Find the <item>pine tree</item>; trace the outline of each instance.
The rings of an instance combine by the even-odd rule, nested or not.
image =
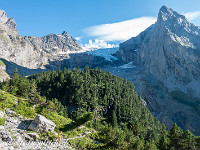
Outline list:
[[[60,68],[60,67],[59,65],[57,72],[59,75],[61,71]]]
[[[32,102],[35,101],[39,101],[37,100],[36,100],[37,92],[37,88],[36,81],[34,79],[30,81],[30,88],[29,97]]]
[[[169,148],[169,144],[168,131],[167,133],[165,125],[163,125],[161,133],[158,144],[158,148],[161,150],[168,150]]]
[[[14,80],[20,79],[19,78],[18,71],[16,67],[12,78]]]
[[[180,149],[181,145],[180,144],[181,139],[182,131],[176,124],[176,122],[172,127],[170,131],[170,137],[169,135],[170,141],[170,147],[176,149],[176,150]]]
[[[64,73],[62,71],[59,75],[59,82],[64,82]]]
[[[195,136],[188,130],[186,130],[183,135],[181,143],[183,149],[191,150],[195,149],[195,144],[196,144],[195,140]]]
[[[157,146],[155,144],[154,140],[153,140],[149,142],[147,141],[146,140],[145,148],[143,149],[148,150],[158,150]],[[159,150],[160,150],[160,149],[159,148]]]
[[[117,127],[117,119],[115,111],[113,109],[112,117],[113,127]]]

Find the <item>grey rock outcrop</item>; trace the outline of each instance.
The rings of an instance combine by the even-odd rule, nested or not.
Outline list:
[[[27,135],[28,135],[35,140],[35,141],[39,139],[39,135],[36,133],[27,133]]]
[[[136,37],[134,37],[120,44],[119,50],[116,55],[117,55],[126,63],[132,62],[136,66],[132,71],[127,78],[130,78],[134,83],[139,93],[146,99],[149,109],[164,123],[169,127],[174,121],[185,130],[190,129],[194,134],[200,135],[200,131],[199,127],[200,121],[199,109],[200,103],[198,100],[200,97],[200,28],[191,23],[182,15],[163,5],[159,12],[157,22],[148,28]],[[178,98],[171,93],[179,94]]]
[[[56,127],[55,123],[50,120],[49,120],[43,116],[41,115],[37,115],[36,117],[31,123],[28,128],[28,129],[32,130],[36,132],[53,132],[55,127]]]
[[[26,122],[30,120],[31,121],[30,119],[22,116],[23,115],[16,114],[16,112],[9,110],[11,109],[6,109],[4,115],[6,118],[5,126],[0,126],[0,150],[18,150],[37,149],[43,149],[54,150],[59,148],[60,149],[74,149],[67,143],[67,139],[65,139],[63,138],[61,143],[59,143],[55,141],[40,141],[39,135],[36,133],[32,133],[34,132],[27,131],[27,129],[20,129],[19,127],[21,123],[22,122]]]
[[[6,13],[2,10],[0,10],[0,57],[13,62],[21,66],[31,68],[31,69],[42,68],[49,64],[49,61],[58,60],[62,58],[67,58],[69,53],[78,51],[82,49],[74,38],[73,38],[66,32],[61,33],[63,34],[50,34],[46,36],[42,37],[38,37],[28,36],[22,37],[22,36],[18,34],[18,32],[16,28],[16,24],[13,18],[7,18]]]

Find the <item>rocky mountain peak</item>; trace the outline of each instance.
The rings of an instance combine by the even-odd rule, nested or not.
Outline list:
[[[188,21],[186,17],[172,10],[172,9],[165,6],[162,6],[159,11],[158,16],[156,23],[151,26],[137,36],[130,39],[120,44],[119,52],[118,53],[122,59],[126,62],[130,62],[134,60],[137,63],[144,64],[145,59],[148,63],[150,58],[143,55],[146,54],[153,54],[152,56],[156,56],[154,54],[156,50],[155,47],[158,46],[157,49],[158,54],[160,53],[164,46],[165,44],[165,50],[167,50],[166,47],[168,47],[169,43],[173,45],[171,49],[175,46],[180,46],[186,48],[199,49],[200,45],[198,41],[200,40],[200,27],[198,27]],[[151,47],[147,48],[148,44],[149,42],[155,46]],[[139,57],[133,58],[140,53],[142,57]],[[177,52],[181,55],[182,55],[181,51]],[[152,57],[153,61],[156,58]],[[174,48],[174,52],[176,48]],[[176,55],[178,54],[173,54]],[[159,55],[158,58],[160,57]]]
[[[16,25],[17,25],[14,19],[13,18],[9,18],[5,24],[11,29],[16,30]]]
[[[2,24],[6,23],[8,19],[6,15],[6,12],[2,10],[0,10],[0,24]]]
[[[71,36],[67,33],[69,32],[63,31],[62,34],[64,36]]]
[[[159,28],[163,28],[167,29],[170,32],[177,33],[175,34],[180,34],[180,32],[184,34],[184,32],[192,33],[192,30],[198,30],[198,28],[188,21],[186,17],[185,16],[180,14],[175,11],[172,10],[172,9],[165,6],[162,6],[158,14],[158,18],[156,24],[158,27]]]
[[[14,29],[16,32],[16,24],[14,19],[12,18],[8,18],[5,11],[1,10],[0,11],[0,22],[1,28],[9,28],[6,30],[10,30],[11,28],[11,33]]]
[[[178,20],[182,19],[183,21],[187,21],[186,17],[185,16],[180,14],[175,11],[172,10],[172,9],[165,6],[162,6],[159,11],[158,16],[158,22],[161,21],[165,21],[163,22],[168,21]],[[181,23],[180,21],[177,23]]]

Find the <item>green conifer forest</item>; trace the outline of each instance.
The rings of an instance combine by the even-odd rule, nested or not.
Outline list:
[[[60,116],[72,119],[74,122],[69,125],[67,122],[63,121],[57,130],[62,130],[64,134],[83,124],[89,128],[93,128],[96,132],[90,135],[90,139],[97,141],[96,143],[85,141],[84,140],[74,144],[81,149],[125,149],[148,150],[173,150],[191,150],[200,148],[200,138],[193,135],[189,130],[183,131],[175,123],[169,131],[155,118],[147,108],[145,101],[135,90],[133,83],[112,74],[101,69],[91,69],[86,67],[82,70],[75,68],[72,70],[61,70],[45,72],[27,77],[21,76],[18,75],[17,70],[15,70],[11,79],[0,84],[1,89],[11,94],[29,100],[23,104],[32,105],[36,105],[35,113],[44,114],[49,114],[46,112],[54,112]]]

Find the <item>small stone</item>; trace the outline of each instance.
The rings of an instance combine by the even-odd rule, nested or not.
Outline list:
[[[9,150],[14,150],[14,148],[15,147],[11,146],[10,145]]]
[[[29,135],[25,134],[23,135],[25,139],[25,140],[29,142],[34,140],[33,139],[33,137],[32,139]]]
[[[27,133],[27,135],[28,135],[36,141],[39,137],[40,136],[36,133]]]
[[[2,140],[5,141],[6,141],[8,137],[7,134],[3,134],[2,136]]]
[[[11,137],[8,137],[6,141],[9,142],[13,141]]]
[[[0,131],[0,135],[2,135],[6,134],[5,131]]]
[[[4,126],[0,125],[0,130],[4,130]]]
[[[17,118],[22,119],[23,119],[23,116],[21,115]]]
[[[21,142],[23,140],[22,136],[18,135],[17,137],[16,135],[16,140],[17,142]]]

